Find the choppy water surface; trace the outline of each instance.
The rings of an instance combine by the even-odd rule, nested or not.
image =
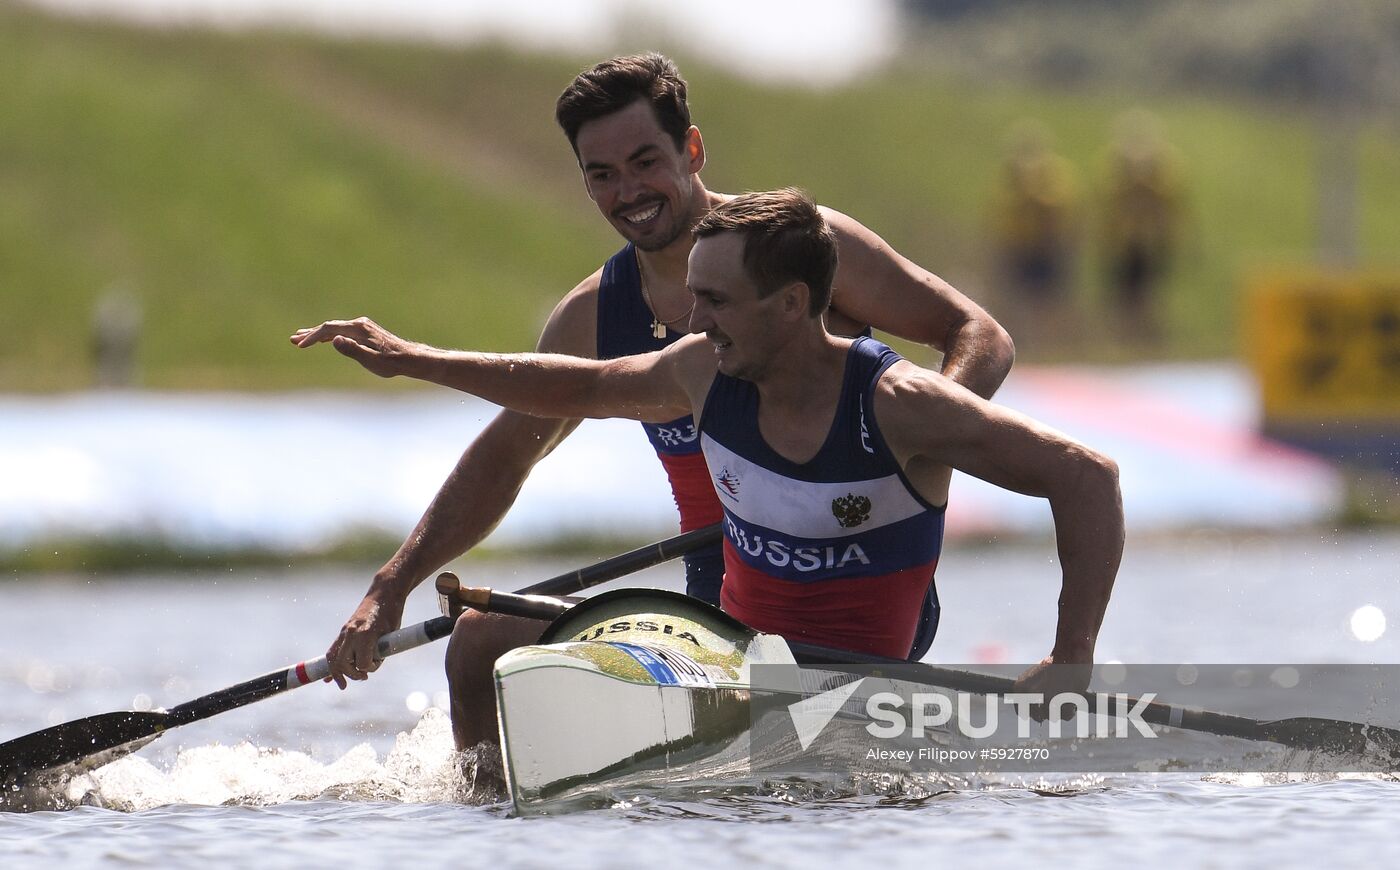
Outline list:
[[[920,781],[879,788],[774,782],[722,793],[655,792],[569,817],[510,819],[503,804],[475,796],[450,745],[439,644],[392,658],[370,682],[344,691],[313,685],[167,734],[138,754],[64,785],[51,804],[77,803],[74,809],[0,814],[0,862],[5,866],[205,865],[319,866],[375,863],[618,866],[679,860],[690,866],[793,866],[836,861],[906,866],[945,862],[1002,867],[1059,858],[1072,866],[1115,867],[1131,861],[1184,866],[1347,865],[1374,862],[1390,850],[1400,810],[1393,776],[1119,775],[972,785]],[[96,712],[175,704],[321,652],[368,582],[366,569],[229,571],[155,577],[32,577],[0,585],[0,740]],[[1204,532],[1187,538],[1131,545],[1100,643],[1100,658],[1135,662],[1398,662],[1400,635],[1377,627],[1374,614],[1400,614],[1400,534],[1249,537]],[[1030,660],[1044,654],[1051,638],[1058,588],[1052,546],[951,547],[939,569],[945,619],[931,658],[950,663]],[[464,578],[516,589],[571,565],[534,563],[475,565],[458,566]],[[426,588],[409,601],[409,622],[435,615]],[[660,568],[634,578],[641,585],[673,585],[675,569]]]

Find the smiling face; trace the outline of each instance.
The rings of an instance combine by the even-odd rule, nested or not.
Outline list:
[[[760,288],[743,266],[745,238],[741,233],[724,232],[696,240],[689,257],[688,284],[695,301],[689,327],[692,333],[703,332],[715,348],[717,370],[726,375],[753,381],[761,380],[771,360],[782,345],[784,293],[776,292],[760,298]]]
[[[578,131],[576,146],[588,193],[606,219],[622,236],[644,251],[660,251],[678,240],[689,241],[689,230],[707,205],[696,191],[695,177],[704,164],[704,148],[698,131],[692,126],[680,151],[659,125],[650,106],[640,99],[621,110],[586,123]]]

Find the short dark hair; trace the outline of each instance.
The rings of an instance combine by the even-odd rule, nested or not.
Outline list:
[[[810,293],[809,315],[820,316],[830,304],[831,290],[838,261],[835,238],[814,201],[798,187],[779,190],[747,193],[724,202],[703,216],[691,232],[697,241],[726,231],[739,233],[745,237],[743,263],[745,270],[758,286],[760,297],[764,297],[789,284],[800,281],[808,286]]]
[[[672,139],[678,151],[683,147],[691,124],[687,98],[687,86],[673,61],[655,51],[641,54],[611,58],[580,73],[561,94],[556,103],[556,119],[577,155],[577,136],[580,129],[587,122],[622,110],[638,100],[644,100],[649,103],[660,126]]]

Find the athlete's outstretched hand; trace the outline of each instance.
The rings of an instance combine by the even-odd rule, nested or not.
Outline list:
[[[370,372],[385,378],[407,373],[412,361],[425,353],[427,346],[402,339],[366,317],[360,317],[349,321],[338,320],[325,322],[315,327],[299,329],[291,335],[290,340],[295,346],[305,348],[321,342],[330,342],[337,351],[358,362]]]

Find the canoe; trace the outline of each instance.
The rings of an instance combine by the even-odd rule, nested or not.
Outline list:
[[[497,660],[494,671],[503,762],[511,800],[518,815],[536,815],[606,801],[627,786],[729,780],[748,767],[750,669],[756,664],[795,664],[783,639],[755,632],[719,610],[677,593],[655,590],[617,590],[590,598],[553,622],[537,644],[516,649]]]

